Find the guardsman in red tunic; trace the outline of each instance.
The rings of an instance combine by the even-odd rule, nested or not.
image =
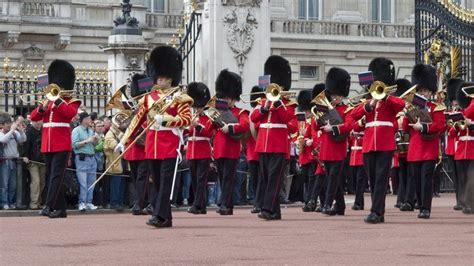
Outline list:
[[[405,102],[400,98],[389,95],[380,100],[373,99],[365,101],[352,110],[352,118],[357,121],[364,116],[366,121],[363,143],[364,164],[371,188],[371,193],[372,205],[370,214],[363,220],[367,223],[379,223],[384,222],[385,204],[385,199],[392,158],[395,148],[396,117],[399,112],[403,110]],[[373,72],[374,80],[383,82],[388,86],[394,85],[395,68],[391,60],[384,58],[374,58],[369,65],[369,70]]]
[[[187,93],[194,101],[193,107],[194,113],[193,119],[189,128],[186,157],[190,165],[190,166],[194,199],[193,205],[186,211],[193,214],[206,214],[207,198],[206,200],[207,190],[207,182],[211,160],[211,138],[214,133],[212,129],[212,125],[210,120],[204,113],[204,108],[209,101],[211,96],[208,88],[204,83],[193,82],[188,85]]]
[[[220,110],[222,118],[231,116],[235,122],[223,121],[220,123],[213,122],[216,133],[214,139],[214,143],[213,156],[215,160],[221,189],[221,194],[218,203],[219,207],[217,211],[220,215],[233,215],[233,185],[241,150],[241,144],[240,140],[241,136],[249,130],[249,120],[248,113],[243,109],[236,107],[235,103],[240,100],[240,96],[242,93],[242,88],[241,77],[235,73],[229,71],[226,69],[221,71],[216,80],[216,95],[217,99],[226,105],[216,104],[216,108]]]
[[[446,122],[444,112],[445,106],[428,101],[426,108],[431,118],[432,122],[428,123],[421,123],[419,118],[416,123],[410,123],[406,117],[403,126],[404,130],[410,133],[410,139],[407,157],[409,168],[409,180],[414,178],[416,195],[420,205],[420,210],[418,218],[426,219],[430,219],[433,188],[433,179],[436,163],[439,159],[440,145],[440,141],[439,136],[446,130]],[[436,69],[430,65],[418,64],[413,68],[412,75],[412,83],[417,85],[416,92],[428,99],[437,92],[437,80]],[[414,202],[408,202],[412,207]]]
[[[453,130],[454,123],[447,122],[447,126],[445,142],[445,153],[447,158],[447,162],[449,166],[449,168],[453,170],[451,173],[452,180],[454,181],[454,186],[456,197],[456,205],[452,208],[455,210],[462,210],[461,200],[460,196],[461,192],[460,183],[458,180],[457,175],[456,164],[454,159],[455,155],[455,147],[458,140],[458,134],[457,130]],[[453,114],[459,112],[459,107],[456,98],[456,92],[461,89],[461,85],[462,85],[464,81],[460,79],[450,79],[447,84],[447,98],[451,105],[451,109],[448,115]]]
[[[289,150],[290,146],[289,137],[289,133],[297,128],[294,112],[294,105],[287,100],[281,98],[272,100],[267,97],[251,114],[251,121],[256,124],[259,123],[259,130],[255,149],[259,154],[260,169],[265,189],[262,211],[258,215],[259,218],[267,220],[281,220],[280,198],[279,196],[282,183],[282,179],[285,172],[285,168],[290,157]],[[272,55],[266,61],[264,67],[264,75],[270,75],[270,86],[279,86],[283,92],[290,89],[291,85],[291,69],[288,61],[280,56]]]
[[[355,199],[353,207],[352,205],[352,210],[364,210],[364,192],[366,187],[367,181],[367,176],[365,172],[363,159],[362,146],[364,134],[365,124],[365,116],[359,120],[360,121],[355,122],[350,138],[350,156],[349,165],[352,169],[352,173],[355,178],[356,182]]]
[[[404,117],[403,116],[403,112],[400,112],[397,116],[397,120],[395,124],[397,128],[396,138],[396,143],[397,147],[395,153],[397,157],[398,164],[398,168],[396,172],[396,177],[398,181],[397,201],[394,207],[397,208],[401,208],[403,204],[406,200],[406,195],[407,187],[410,186],[414,187],[414,182],[408,183],[408,170],[406,158],[408,149],[409,137],[408,133],[404,132],[402,126]],[[397,79],[395,82],[397,86],[397,89],[394,95],[396,96],[400,96],[407,90],[412,87],[411,82],[406,79]]]
[[[314,196],[316,181],[316,174],[315,176],[316,165],[313,154],[313,144],[311,122],[312,122],[310,108],[311,110],[312,90],[304,90],[299,92],[297,99],[298,105],[296,116],[298,121],[298,131],[295,143],[298,148],[299,154],[298,159],[301,170],[301,174],[304,179],[304,200],[305,204],[303,207],[303,212],[313,212],[316,208],[316,200]]]
[[[455,130],[458,134],[458,140],[455,155],[456,164],[458,173],[458,179],[460,183],[460,187],[461,191],[460,196],[460,203],[463,207],[463,214],[473,214],[474,202],[474,121],[474,83],[463,83],[457,93],[457,100],[461,108],[463,108],[464,124],[460,122],[455,124],[452,130]]]
[[[31,121],[43,121],[41,147],[41,151],[44,155],[46,166],[46,175],[49,180],[48,190],[46,202],[46,207],[39,213],[52,218],[65,218],[67,215],[66,210],[65,193],[63,184],[65,171],[72,147],[70,123],[76,115],[81,102],[70,98],[69,94],[65,94],[53,101],[45,101],[32,111],[31,116]],[[54,60],[48,68],[48,80],[49,84],[47,89],[58,88],[63,91],[73,92],[75,80],[75,69],[69,62],[61,60]]]
[[[324,126],[315,123],[315,130],[322,129],[320,153],[320,158],[323,162],[325,167],[328,180],[326,191],[326,196],[322,213],[328,215],[344,215],[345,211],[345,204],[343,186],[343,182],[344,178],[343,173],[344,161],[347,154],[348,144],[348,136],[353,126],[353,121],[350,115],[349,107],[342,102],[343,98],[348,97],[351,82],[350,76],[346,70],[340,68],[332,67],[327,74],[325,84],[326,88],[325,93],[334,108],[344,123],[337,125],[331,125],[328,120]],[[333,205],[334,199],[337,202]]]
[[[135,185],[135,195],[134,204],[132,208],[132,215],[144,215],[153,213],[153,209],[152,204],[147,204],[147,202],[154,202],[149,183],[149,178],[148,163],[145,156],[145,150],[144,143],[138,142],[131,146],[122,158],[129,162],[130,168],[130,174]],[[132,76],[131,87],[131,97],[138,97],[140,94],[138,86],[138,81],[147,77],[142,74],[136,74]],[[146,127],[146,123],[143,123],[141,131]],[[124,131],[127,129],[120,129]]]
[[[145,157],[148,161],[151,173],[154,179],[155,192],[157,193],[152,217],[148,220],[147,224],[159,228],[172,227],[172,218],[170,202],[170,196],[173,184],[174,174],[182,142],[182,128],[190,125],[191,115],[190,106],[193,101],[187,94],[181,92],[176,88],[181,80],[182,66],[181,56],[177,50],[168,46],[162,46],[152,50],[147,65],[147,75],[152,78],[155,85],[150,93],[140,100],[139,112],[135,115],[116,150],[123,150],[124,144],[135,138],[140,128],[146,120],[150,129],[146,132],[145,151]]]
[[[259,154],[255,150],[257,137],[258,135],[259,123],[254,123],[250,120],[250,135],[246,142],[246,153],[248,164],[249,183],[249,187],[251,190],[251,195],[253,195],[253,207],[250,213],[259,213],[263,207],[264,191],[265,187],[259,170]],[[258,86],[254,86],[251,90],[250,100],[250,104],[253,109],[251,112],[255,112],[255,107],[260,103],[262,98],[265,96],[262,89]]]

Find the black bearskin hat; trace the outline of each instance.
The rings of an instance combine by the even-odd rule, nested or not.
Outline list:
[[[264,67],[264,75],[271,75],[270,80],[271,83],[275,83],[281,86],[287,92],[291,87],[291,75],[292,77],[291,68],[289,62],[284,58],[280,56],[276,55],[271,55],[266,61]]]
[[[326,83],[325,81],[326,89],[327,93],[330,95],[336,95],[346,97],[349,95],[349,91],[351,83],[351,79],[349,73],[345,70],[341,68],[333,67],[329,70],[329,71],[326,77]]]
[[[230,98],[235,100],[239,100],[242,93],[242,85],[241,78],[238,74],[231,72],[224,68],[219,74],[216,80],[216,85],[215,83],[216,93],[218,98]]]
[[[257,102],[255,102],[256,99],[261,98],[265,98],[265,94],[263,91],[263,89],[258,86],[253,86],[250,93],[250,99],[251,103],[250,104],[252,108],[255,108],[257,106]]]
[[[455,78],[453,78],[449,80],[447,84],[447,97],[448,101],[453,102],[455,99],[456,101],[456,94],[457,90],[459,90],[461,86],[464,81],[461,79]]]
[[[65,90],[73,90],[75,82],[75,70],[73,66],[68,62],[64,60],[54,60],[50,65],[48,69],[48,80],[49,84],[53,84],[53,83],[57,85]]]
[[[319,84],[315,84],[312,90],[312,98],[316,97],[318,95],[323,91],[324,91],[326,87],[324,83],[317,83]]]
[[[372,71],[373,75],[375,81],[380,81],[384,82],[387,86],[390,86],[395,84],[395,67],[392,61],[386,58],[382,57],[377,57],[372,60],[369,65],[368,68],[369,71]]]
[[[462,83],[458,90],[456,92],[456,100],[458,101],[458,105],[462,108],[467,108],[470,104],[472,100],[472,98],[468,97],[464,92],[462,89],[462,88],[470,86],[474,86],[474,83],[466,82],[464,83]]]
[[[396,96],[400,96],[404,93],[409,89],[413,86],[412,85],[410,81],[404,78],[400,78],[400,79],[395,80],[395,84],[397,85],[397,89],[395,93],[393,94]]]
[[[210,92],[208,88],[204,83],[198,82],[191,82],[187,87],[187,93],[194,101],[193,107],[201,108],[205,106],[209,101],[211,97]]]
[[[146,74],[136,73],[131,78],[130,91],[131,97],[136,97],[145,93],[147,93],[147,91],[141,91],[138,85],[138,81],[142,79],[146,78]]]
[[[307,111],[311,109],[311,100],[313,99],[312,94],[312,90],[308,89],[306,90],[304,90],[300,91],[297,97],[298,109],[300,111]]]
[[[412,71],[412,84],[417,85],[417,90],[424,88],[429,89],[432,93],[436,93],[437,91],[437,79],[436,70],[433,66],[429,65],[422,64],[419,64],[415,65]]]
[[[178,51],[176,49],[169,46],[160,46],[152,50],[149,56],[148,61],[146,65],[147,75],[152,78],[155,83],[158,77],[167,77],[172,79],[172,87],[178,86],[181,80],[182,76],[182,71],[183,67],[182,58]]]

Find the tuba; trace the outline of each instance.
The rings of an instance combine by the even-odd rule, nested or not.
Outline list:
[[[410,123],[416,123],[419,118],[421,123],[432,123],[433,121],[431,116],[429,112],[425,107],[427,102],[427,99],[420,95],[416,94],[416,89],[418,85],[414,85],[399,97],[407,103],[406,107],[404,112],[406,116]],[[422,133],[422,137],[426,140],[430,140],[434,138],[437,134],[430,134]]]
[[[206,105],[204,113],[212,122],[220,128],[228,124],[234,124],[239,122],[237,118],[229,109],[227,101],[222,100],[217,98],[215,94],[209,101]],[[241,133],[239,134],[235,133],[231,134],[229,133],[230,137],[235,140],[241,140],[245,135]]]
[[[321,92],[321,93],[314,97],[311,103],[316,105],[311,108],[311,112],[314,116],[319,126],[324,126],[328,120],[331,125],[339,125],[345,123],[342,117],[332,105],[329,101],[326,96],[325,90]],[[348,135],[346,134],[342,134],[337,136],[331,135],[336,142],[341,142],[346,140]]]

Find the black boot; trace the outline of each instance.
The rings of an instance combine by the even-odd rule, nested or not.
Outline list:
[[[172,226],[172,221],[170,220],[161,220],[157,217],[159,216],[152,216],[147,222],[146,224],[152,226],[159,228],[173,227]]]
[[[193,214],[207,214],[207,210],[205,209],[199,209],[199,208],[195,206],[191,206],[193,207],[188,208],[187,212]]]
[[[65,218],[67,217],[67,213],[66,210],[55,210],[49,213],[49,218]]]
[[[49,216],[50,212],[51,212],[49,207],[47,206],[44,207],[44,208],[40,210],[38,214],[42,216]]]
[[[261,208],[257,207],[253,207],[251,211],[251,213],[260,213],[261,212]]]
[[[367,223],[375,224],[380,223],[384,223],[384,216],[380,216],[374,213],[371,213],[363,220]]]
[[[425,209],[426,210],[423,210],[419,213],[418,218],[425,219],[429,219],[430,217],[430,211]]]

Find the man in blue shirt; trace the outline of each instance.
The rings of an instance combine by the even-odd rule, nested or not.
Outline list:
[[[90,116],[86,111],[79,114],[79,124],[72,132],[72,144],[75,156],[76,174],[80,185],[79,204],[78,211],[93,210],[98,208],[92,204],[93,194],[93,189],[88,191],[88,189],[95,181],[96,177],[97,163],[94,155],[95,155],[94,147],[97,139],[94,132],[91,127],[91,120]]]

